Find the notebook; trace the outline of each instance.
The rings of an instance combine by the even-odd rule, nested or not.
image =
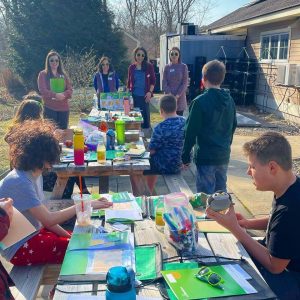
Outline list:
[[[8,233],[5,238],[1,240],[0,244],[0,248],[4,250],[5,249],[15,244],[23,239],[28,236],[36,232],[36,228],[28,221],[26,217],[15,208],[13,208],[13,215],[8,232]]]
[[[212,271],[217,273],[223,278],[224,282],[222,285],[223,289],[216,288],[207,283],[200,280],[195,277],[199,270],[199,268],[185,269],[181,269],[161,271],[162,274],[168,285],[178,300],[199,299],[213,298],[220,297],[231,296],[244,295],[254,293],[258,293],[247,280],[241,276],[240,279],[224,265],[217,265],[215,266],[211,266],[209,267]]]

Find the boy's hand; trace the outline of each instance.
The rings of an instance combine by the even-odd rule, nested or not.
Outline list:
[[[238,229],[240,228],[240,226],[236,217],[233,205],[231,205],[229,209],[223,214],[223,213],[216,212],[209,208],[206,209],[206,213],[207,217],[211,218],[218,222],[218,223],[226,228],[233,233],[234,232]]]
[[[235,213],[237,220],[240,226],[244,228],[247,228],[248,224],[248,220],[241,214],[239,213]]]
[[[7,214],[9,218],[10,222],[11,222],[13,215],[13,200],[10,198],[1,198],[0,201],[0,208],[2,208]]]
[[[145,102],[148,103],[150,102],[152,96],[151,92],[147,92],[145,96]]]
[[[95,201],[91,201],[93,202],[91,204],[93,209],[103,209],[111,207],[113,204],[113,203],[108,201],[106,198],[102,197],[101,198]]]

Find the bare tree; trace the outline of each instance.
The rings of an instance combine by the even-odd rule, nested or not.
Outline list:
[[[92,48],[88,50],[84,49],[83,51],[79,53],[69,49],[66,52],[63,56],[63,62],[67,72],[70,77],[72,84],[76,91],[73,96],[73,100],[77,102],[78,106],[81,111],[86,111],[91,107],[92,103],[91,99],[90,86],[92,82],[92,76],[96,71],[96,56],[95,52]]]
[[[118,21],[119,26],[135,36],[148,48],[152,48],[151,54],[158,57],[160,36],[165,32],[174,32],[178,23],[187,22],[192,20],[201,26],[209,14],[211,10],[215,7],[218,0],[120,0],[117,6],[114,0],[110,0],[114,11]]]

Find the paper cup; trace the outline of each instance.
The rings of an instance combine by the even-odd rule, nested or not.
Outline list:
[[[76,211],[77,222],[79,226],[88,226],[91,224],[91,220],[92,208],[91,203],[92,199],[92,195],[88,194],[83,194],[81,199],[81,194],[73,194],[72,197],[73,201],[74,200]]]

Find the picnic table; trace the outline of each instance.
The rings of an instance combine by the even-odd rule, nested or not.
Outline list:
[[[245,270],[253,277],[249,281],[254,288],[259,292],[259,293],[239,296],[222,298],[223,299],[276,299],[276,297],[260,276],[255,265],[245,249],[235,238],[231,233],[199,233],[197,255],[201,258],[201,262],[206,263],[223,263],[227,261],[224,257],[235,259],[243,257],[249,264]],[[163,259],[173,257],[179,255],[176,250],[167,240],[164,234],[160,232],[156,229],[154,221],[149,218],[134,223],[134,229],[135,245],[140,245],[158,243],[161,245]],[[81,279],[77,284],[59,284],[55,293],[54,300],[66,300],[70,294],[87,296],[90,295],[104,296],[104,298],[106,286],[98,281],[89,281],[87,276],[86,282],[82,281],[82,274]],[[153,283],[143,288],[138,289],[138,295],[146,297],[152,297],[158,299],[163,299],[156,284]],[[95,227],[99,226],[100,220],[92,220]],[[109,224],[104,226],[110,226]]]
[[[99,110],[96,108],[92,108],[92,109],[88,116],[84,117],[81,117],[81,119],[88,123],[98,127],[101,121],[106,121],[109,129],[115,129],[115,123],[114,125],[115,120],[111,119],[107,120],[106,114],[107,115],[108,114],[113,117],[117,117],[119,119],[123,119],[125,122],[125,130],[141,130],[141,125],[143,121],[141,113],[138,111],[131,111],[128,116],[124,115],[124,111],[117,111]]]
[[[124,175],[130,175],[131,181],[136,183],[133,192],[136,195],[148,195],[149,193],[147,185],[144,181],[142,175],[144,170],[150,170],[149,158],[133,158],[135,159],[116,161],[107,159],[105,163],[101,164],[95,161],[87,161],[81,166],[77,166],[73,163],[61,163],[53,165],[52,169],[57,175],[57,179],[54,188],[52,192],[51,199],[61,199],[69,177],[76,176],[84,176],[99,177],[99,193],[107,193],[109,190],[109,176]],[[142,138],[135,144],[139,147],[144,147],[144,143]]]

